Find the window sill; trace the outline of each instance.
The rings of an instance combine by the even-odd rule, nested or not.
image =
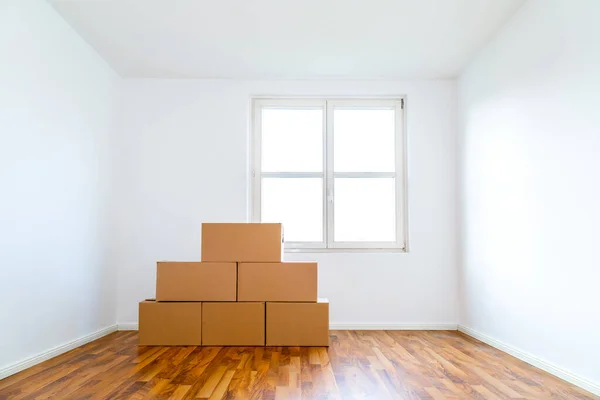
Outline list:
[[[292,254],[297,253],[408,253],[407,249],[401,248],[286,248],[283,252]]]

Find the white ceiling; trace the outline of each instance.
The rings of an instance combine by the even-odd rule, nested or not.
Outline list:
[[[55,8],[107,61],[123,77],[272,79],[277,78],[372,78],[405,79],[455,77],[483,44],[509,19],[526,0],[121,0],[50,0]]]

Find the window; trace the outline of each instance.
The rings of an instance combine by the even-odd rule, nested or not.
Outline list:
[[[253,104],[253,176],[252,219],[256,222],[283,222],[285,231],[286,249],[405,249],[404,128],[402,99],[357,100],[343,99],[254,99]]]

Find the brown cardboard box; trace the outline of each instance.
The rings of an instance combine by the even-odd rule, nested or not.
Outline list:
[[[266,346],[329,346],[329,302],[325,299],[319,299],[318,303],[286,303],[270,302],[266,304]]]
[[[236,263],[188,262],[157,262],[157,276],[156,301],[236,301],[237,273]]]
[[[257,302],[253,303],[224,303],[215,302],[211,303],[203,303],[202,320],[202,345],[225,346],[264,346],[265,342],[265,303],[261,303]]]
[[[202,261],[223,262],[250,262],[254,261],[263,262],[278,262],[282,260],[283,242],[283,229],[281,223],[202,223]]]
[[[202,329],[202,303],[196,302],[157,302],[154,300],[147,300],[139,303],[139,345],[178,346],[196,346],[201,345]]]
[[[287,302],[317,302],[318,271],[316,262],[283,262],[279,263],[238,263],[238,301],[264,301]]]

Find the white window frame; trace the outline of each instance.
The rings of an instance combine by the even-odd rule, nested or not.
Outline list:
[[[289,252],[325,252],[348,251],[407,251],[406,190],[406,146],[404,113],[405,105],[404,96],[389,98],[252,98],[252,116],[251,139],[252,143],[251,160],[252,189],[251,200],[251,218],[253,222],[261,222],[261,183],[263,177],[280,178],[323,178],[323,242],[285,242],[285,250]],[[335,178],[394,178],[396,191],[396,242],[334,242],[334,186]],[[261,142],[262,108],[309,109],[323,109],[323,172],[262,172],[261,163]],[[334,124],[332,116],[335,108],[348,109],[356,108],[387,109],[393,108],[395,112],[395,172],[334,172]]]

